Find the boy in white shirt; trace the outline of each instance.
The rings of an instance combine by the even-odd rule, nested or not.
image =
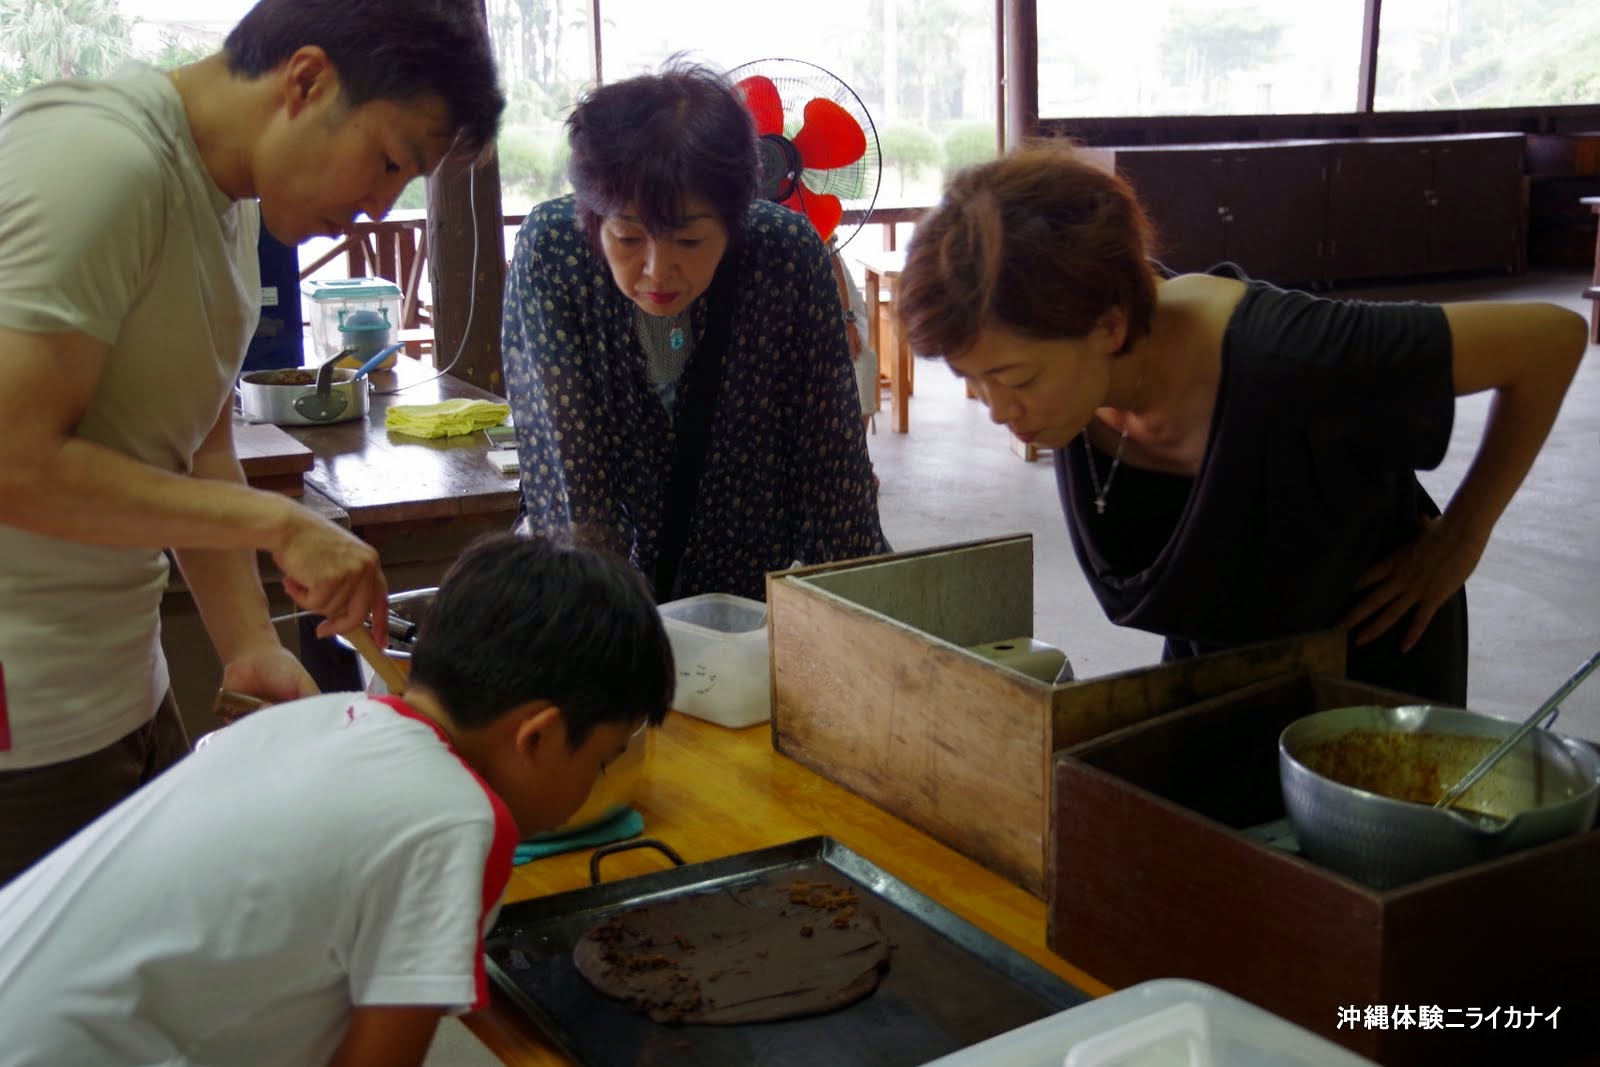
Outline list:
[[[448,573],[421,628],[405,698],[330,693],[264,709],[213,735],[211,743],[85,828],[0,893],[0,1065],[404,1065],[421,1063],[441,1014],[481,1006],[487,993],[480,940],[497,912],[517,838],[561,824],[580,806],[607,761],[622,753],[635,730],[662,720],[674,689],[672,654],[648,589],[632,569],[594,551],[504,535],[474,544]]]

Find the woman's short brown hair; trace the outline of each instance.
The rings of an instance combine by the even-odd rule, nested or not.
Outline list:
[[[919,221],[899,280],[898,313],[912,350],[922,355],[949,356],[969,350],[984,327],[998,324],[1032,339],[1059,339],[1085,337],[1111,308],[1122,308],[1128,323],[1125,347],[1148,332],[1154,309],[1156,273],[1152,261],[1154,231],[1128,183],[1070,142],[1039,142],[961,172],[949,181],[941,203]]]

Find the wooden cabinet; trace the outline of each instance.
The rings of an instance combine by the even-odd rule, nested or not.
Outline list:
[[[1478,269],[1520,270],[1524,249],[1523,134],[1485,134],[1438,138],[1409,138],[1336,142],[1330,148],[1327,221],[1328,245],[1327,278],[1338,279],[1441,273]]]
[[[1524,250],[1523,135],[1512,133],[1419,138],[1290,141],[1104,148],[1096,152],[1130,181],[1157,226],[1161,261],[1179,271],[1203,270],[1219,262],[1233,261],[1252,277],[1287,285],[1484,269],[1521,270]]]
[[[1203,270],[1221,261],[1234,261],[1253,277],[1285,282],[1308,281],[1321,277],[1324,238],[1326,145],[1316,142],[1278,142],[1266,144],[1171,146],[1114,150],[1114,165],[1131,181],[1158,228],[1159,259],[1177,271]]]

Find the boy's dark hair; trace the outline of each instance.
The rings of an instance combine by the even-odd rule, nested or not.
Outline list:
[[[512,708],[534,700],[548,700],[560,707],[570,747],[580,747],[597,724],[644,719],[652,725],[661,723],[673,697],[676,675],[670,645],[647,585],[626,563],[590,548],[504,534],[484,537],[470,545],[450,568],[421,624],[412,661],[411,682],[434,693],[456,724],[469,729],[488,725]]]
[[[476,155],[494,141],[505,104],[486,30],[475,3],[458,0],[259,0],[230,32],[223,45],[230,72],[252,79],[274,70],[304,45],[322,47],[338,72],[345,99],[354,108],[375,100],[406,102],[435,95],[446,104],[451,129],[459,132],[457,150]]]
[[[657,235],[682,227],[684,200],[697,196],[709,202],[734,243],[741,237],[747,213],[759,189],[760,166],[754,125],[740,98],[725,77],[711,69],[673,57],[659,74],[640,76],[602,86],[586,94],[566,122],[571,153],[568,167],[578,216],[596,249],[603,220],[632,208],[647,231]]]

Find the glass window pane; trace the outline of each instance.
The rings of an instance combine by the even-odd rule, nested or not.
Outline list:
[[[1242,2],[1238,0],[1125,0],[1112,4],[1040,1],[1038,11],[1040,116],[1047,118],[1221,114],[1278,114],[1344,112],[1356,110],[1363,0],[1327,0],[1321,3]]]
[[[604,77],[608,81],[658,69],[662,60],[681,50],[724,70],[759,59],[777,56],[806,61],[832,72],[860,97],[878,133],[883,164],[878,206],[923,206],[936,203],[946,170],[995,155],[995,29],[993,0],[811,0],[800,7],[763,9],[744,0],[712,0],[675,6],[667,19],[658,0],[601,0]]]
[[[1380,110],[1426,110],[1595,103],[1600,100],[1600,5],[1591,0],[1384,0],[1381,13],[1375,106]]]
[[[503,207],[507,213],[523,213],[532,205],[570,191],[565,172],[567,153],[563,122],[574,101],[592,81],[592,53],[588,0],[488,0],[489,31],[508,101],[498,145]]]

